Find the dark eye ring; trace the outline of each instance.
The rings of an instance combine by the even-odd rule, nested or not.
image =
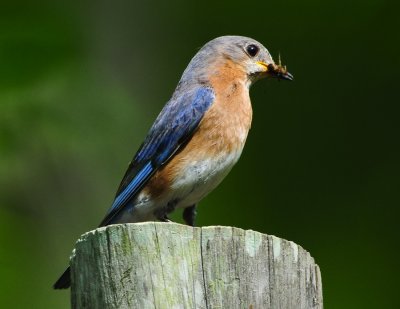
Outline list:
[[[248,56],[254,57],[258,54],[259,50],[259,47],[253,44],[251,44],[246,47],[246,52],[250,55]]]

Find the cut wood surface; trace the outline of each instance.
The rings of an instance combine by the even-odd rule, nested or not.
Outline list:
[[[320,269],[308,252],[298,245],[292,242],[250,230],[219,226],[196,228],[173,223],[145,222],[147,223],[113,225],[97,229],[81,236],[77,243],[71,259],[72,287],[72,308],[158,308],[162,309],[181,308],[234,308],[259,309],[323,308]]]

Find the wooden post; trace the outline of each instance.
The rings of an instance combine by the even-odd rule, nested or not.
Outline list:
[[[254,231],[228,227],[217,226],[197,228],[171,223],[146,222],[148,223],[115,225],[98,229],[84,234],[77,242],[71,261],[72,285],[72,308],[157,308],[161,309],[182,308],[232,309],[236,308],[259,309],[323,308],[321,279],[319,268],[309,253],[295,243]]]

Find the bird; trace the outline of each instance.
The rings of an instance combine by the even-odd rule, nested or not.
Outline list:
[[[204,45],[189,62],[171,98],[164,106],[132,160],[117,190],[114,201],[99,226],[122,223],[132,223],[148,221],[170,221],[167,215],[178,208],[183,209],[183,218],[186,224],[194,227],[198,202],[219,185],[241,156],[252,121],[252,109],[249,93],[250,86],[256,81],[267,76],[283,80],[293,80],[293,77],[281,63],[275,64],[268,50],[259,42],[249,37],[228,35],[215,38]],[[65,289],[71,286],[70,270],[69,266],[54,285],[54,289]]]

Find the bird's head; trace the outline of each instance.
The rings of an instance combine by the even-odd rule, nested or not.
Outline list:
[[[280,60],[278,64],[275,63],[267,49],[260,43],[253,39],[241,36],[223,36],[212,40],[203,46],[197,54],[192,60],[187,70],[187,73],[200,70],[205,69],[210,73],[210,68],[215,68],[210,74],[219,74],[217,68],[224,63],[230,63],[236,65],[240,70],[246,74],[249,85],[260,78],[271,77],[286,80],[292,80],[293,76],[287,71],[286,66],[281,65]]]

